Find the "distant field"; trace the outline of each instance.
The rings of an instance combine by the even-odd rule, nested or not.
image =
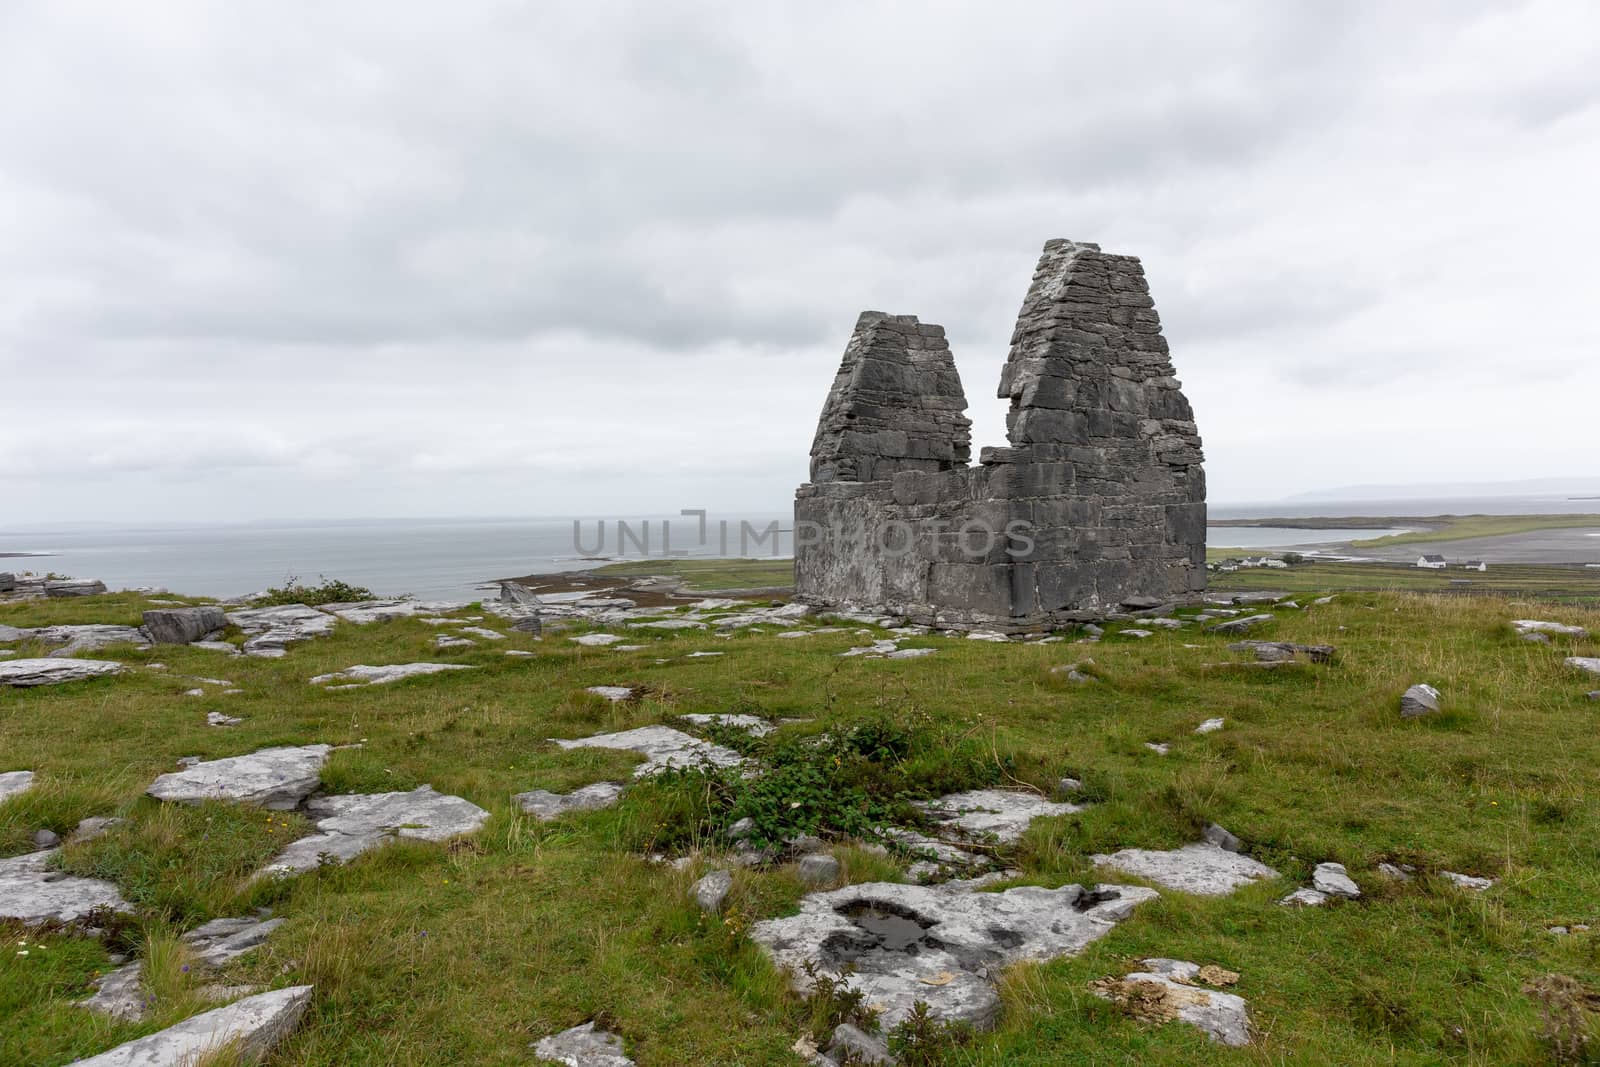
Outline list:
[[[683,577],[692,590],[711,592],[730,589],[780,587],[792,587],[794,576],[792,559],[659,559],[654,558],[605,565],[595,569],[596,574],[616,576],[658,575]]]
[[[1431,543],[1503,536],[1542,530],[1600,527],[1600,515],[1584,515],[1475,516],[1443,517],[1445,523],[1439,527],[1355,542],[1359,548],[1377,548],[1408,544]],[[1394,520],[1402,526],[1405,520]]]
[[[1213,591],[1281,590],[1288,592],[1340,590],[1414,592],[1539,598],[1589,606],[1600,605],[1600,571],[1573,565],[1526,565],[1510,564],[1493,566],[1486,572],[1430,571],[1403,564],[1317,562],[1298,565],[1286,570],[1250,569],[1211,575],[1209,585]],[[1465,580],[1471,584],[1452,584]]]

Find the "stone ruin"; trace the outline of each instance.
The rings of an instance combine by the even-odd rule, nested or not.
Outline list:
[[[1179,385],[1140,262],[1136,257],[1105,254],[1097,244],[1047,241],[1017,321],[997,395],[1011,404],[1007,418],[1009,447],[985,447],[973,467],[965,395],[942,327],[907,316],[868,311],[860,315],[822,412],[811,454],[810,481],[797,490],[795,547],[796,598],[817,607],[899,615],[921,624],[960,629],[993,628],[1016,632],[1103,617],[1126,603],[1143,606],[1190,596],[1205,589],[1206,504],[1201,444],[1192,410]]]

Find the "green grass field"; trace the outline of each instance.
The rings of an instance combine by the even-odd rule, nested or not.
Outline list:
[[[1312,562],[1299,564],[1287,570],[1254,568],[1210,575],[1210,589],[1220,592],[1279,590],[1288,592],[1379,591],[1441,594],[1451,596],[1490,596],[1546,599],[1576,605],[1600,607],[1600,571],[1577,565],[1496,564],[1483,573],[1458,570],[1432,571],[1405,564]]]
[[[1112,634],[1096,645],[995,644],[934,635],[911,640],[937,654],[903,662],[837,656],[869,638],[848,632],[789,640],[758,632],[648,636],[640,652],[582,648],[556,632],[453,652],[433,648],[435,628],[414,620],[340,628],[275,660],[231,659],[193,648],[116,649],[126,675],[56,688],[0,691],[0,770],[35,769],[37,788],[0,807],[0,856],[20,853],[40,826],[65,834],[87,815],[122,815],[127,821],[102,840],[66,850],[68,868],[114,879],[141,913],[109,946],[65,933],[0,929],[0,1064],[62,1065],[195,1011],[193,983],[175,966],[174,935],[207,919],[270,905],[287,925],[225,973],[230,982],[317,987],[308,1017],[268,1062],[277,1065],[529,1065],[531,1040],[595,1017],[622,1035],[640,1065],[790,1065],[807,1012],[743,932],[753,920],[792,911],[802,891],[792,869],[740,870],[726,918],[703,918],[685,892],[708,858],[683,872],[645,862],[647,852],[717,851],[720,814],[694,778],[633,788],[618,807],[542,824],[513,810],[511,794],[626,776],[631,755],[555,748],[548,741],[715,711],[800,719],[777,737],[840,735],[860,725],[916,740],[882,765],[904,798],[982,782],[1050,789],[1063,774],[1083,779],[1083,812],[1038,822],[1006,858],[1030,885],[1098,881],[1088,855],[1130,846],[1175,847],[1217,820],[1285,876],[1218,899],[1165,892],[1078,957],[1011,968],[999,979],[1005,1007],[998,1029],[935,1053],[930,1062],[955,1065],[1188,1064],[1550,1064],[1543,1011],[1522,989],[1532,978],[1559,973],[1600,991],[1600,936],[1547,934],[1550,925],[1600,922],[1600,707],[1563,655],[1600,655],[1594,639],[1538,646],[1518,640],[1505,621],[1535,616],[1600,628],[1600,612],[1547,601],[1346,591],[1327,606],[1284,611],[1256,636],[1337,645],[1334,664],[1277,671],[1219,670],[1229,640],[1191,627],[1140,641]],[[140,794],[181,756],[224,757],[271,744],[362,744],[334,754],[323,779],[330,792],[375,792],[430,783],[494,813],[483,832],[453,845],[403,844],[280,884],[247,886],[244,876],[307,827],[304,819],[221,805],[165,807]],[[1189,1026],[1141,1024],[1091,995],[1087,984],[1150,955],[1214,963],[1238,972],[1256,1029],[1249,1049],[1221,1050]],[[156,1018],[143,1025],[111,1024],[74,1007],[116,949],[157,957]],[[0,607],[0,623],[137,622],[143,601],[128,594]],[[353,665],[416,661],[461,662],[479,668],[342,693],[312,689],[307,678]],[[1344,862],[1365,891],[1361,900],[1296,911],[1275,903],[1324,859]],[[1380,860],[1495,877],[1495,889],[1473,896],[1434,877],[1389,884],[1372,870]],[[1446,710],[1434,719],[1401,721],[1396,700],[1418,680],[1439,686]],[[897,863],[841,847],[852,881],[895,876]],[[243,693],[193,699],[185,674],[231,680]],[[582,690],[600,684],[640,686],[647,699],[615,706]],[[836,810],[838,797],[798,791],[793,817]],[[1261,574],[1276,587],[1313,591],[1317,571]],[[1072,684],[1049,668],[1091,657],[1095,683]],[[245,718],[232,730],[205,726],[211,709]],[[1195,725],[1223,715],[1225,729],[1197,737]]]
[[[793,559],[667,559],[653,558],[605,565],[595,569],[595,573],[605,576],[625,577],[651,575],[661,575],[685,578],[687,589],[705,592],[744,588],[792,587],[794,580]]]

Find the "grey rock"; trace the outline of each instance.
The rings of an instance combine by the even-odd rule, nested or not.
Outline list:
[[[1349,899],[1358,898],[1361,894],[1359,886],[1350,878],[1344,865],[1334,862],[1325,862],[1315,866],[1312,878],[1312,888],[1324,894]]]
[[[1232,619],[1207,626],[1205,631],[1220,634],[1233,634],[1246,632],[1262,624],[1272,621],[1274,617],[1269,614],[1258,614]]]
[[[1119,631],[1120,636],[1130,637],[1138,639],[1144,639],[1153,636],[1153,631],[1141,629],[1126,629]]]
[[[1165,756],[1169,754],[1170,748],[1168,743],[1145,742],[1144,747],[1158,755]]]
[[[207,800],[231,801],[279,811],[292,810],[320,786],[320,772],[331,749],[328,744],[269,748],[246,755],[197,763],[181,771],[162,775],[147,790],[148,795],[163,801],[194,804]]]
[[[199,966],[217,968],[257,948],[284,920],[249,917],[216,919],[184,934],[182,939],[194,950]],[[100,979],[93,996],[76,1004],[92,1011],[125,1021],[139,1022],[149,1015],[149,1002],[142,987],[142,963],[132,963],[121,967]]]
[[[1220,717],[1213,717],[1205,720],[1194,729],[1193,733],[1204,735],[1222,730],[1225,726],[1226,720]]]
[[[468,602],[460,601],[427,601],[403,599],[388,599],[323,605],[320,610],[345,621],[361,625],[417,617],[436,616],[465,608]]]
[[[68,875],[52,868],[51,864],[60,850],[48,849],[0,859],[0,919],[13,919],[26,926],[53,923],[82,925],[101,912],[131,913],[132,907],[122,899],[116,886],[105,881]]]
[[[1449,871],[1441,871],[1440,875],[1458,887],[1473,892],[1482,892],[1494,886],[1496,880],[1488,878],[1467,875]]]
[[[713,725],[729,727],[743,731],[755,737],[762,737],[772,732],[774,725],[754,715],[744,714],[714,713],[701,714],[697,713],[679,716],[684,720],[697,726],[704,727]]]
[[[568,640],[586,647],[603,647],[623,642],[627,639],[620,636],[608,633],[588,633],[568,638]]]
[[[1304,887],[1294,891],[1279,901],[1280,905],[1292,907],[1315,907],[1324,905],[1328,899],[1328,895],[1314,888]]]
[[[88,998],[75,1002],[77,1006],[120,1021],[139,1022],[148,1016],[148,1002],[143,986],[143,964],[136,962],[123,965],[103,976],[95,984],[95,992]]]
[[[207,724],[212,727],[227,728],[239,725],[244,720],[239,717],[229,716],[217,711],[207,712]]]
[[[1244,849],[1243,843],[1238,837],[1216,823],[1211,823],[1205,829],[1202,836],[1204,841],[1230,853],[1242,853]]]
[[[898,1061],[891,1055],[887,1044],[881,1037],[868,1033],[849,1023],[840,1023],[832,1033],[827,1051],[829,1058],[832,1062],[868,1065],[880,1065],[893,1064]]]
[[[362,685],[387,684],[409,678],[450,671],[476,669],[469,665],[420,662],[377,666],[358,665],[333,673],[316,676],[310,679],[311,683],[321,685],[334,682],[344,683],[340,688]]]
[[[1333,645],[1306,645],[1289,642],[1245,641],[1228,645],[1230,651],[1251,653],[1260,662],[1289,662],[1302,660],[1317,663],[1329,663],[1336,652]]]
[[[28,770],[20,770],[0,773],[0,803],[29,790],[33,786],[35,779],[35,772]]]
[[[17,584],[15,575],[10,572],[0,572],[0,592],[10,592],[15,590]]]
[[[150,610],[143,613],[144,628],[153,642],[159,644],[189,644],[225,627],[228,621],[220,607],[191,607]]]
[[[1408,882],[1413,880],[1413,868],[1399,866],[1385,862],[1381,862],[1374,867],[1378,874],[1393,881]]]
[[[724,868],[710,872],[695,882],[691,888],[690,894],[700,909],[707,914],[715,914],[720,913],[732,888],[732,873]]]
[[[460,648],[473,647],[476,643],[471,640],[439,633],[435,638],[434,643],[435,648],[440,649]]]
[[[524,813],[533,815],[541,821],[550,821],[570,812],[597,810],[614,805],[620,797],[624,788],[623,784],[614,782],[599,782],[579,788],[567,794],[559,794],[543,790],[534,790],[514,795],[512,799]]]
[[[242,649],[245,655],[268,658],[285,656],[288,645],[332,634],[338,620],[332,615],[301,604],[278,606],[238,610],[226,613],[226,619],[248,635]]]
[[[703,740],[678,730],[658,725],[576,739],[550,739],[558,746],[564,748],[607,748],[638,752],[647,758],[633,771],[636,777],[650,776],[671,767],[689,767],[705,765],[716,767],[735,767],[743,764],[743,758],[735,751]]]
[[[74,843],[80,843],[96,839],[125,820],[115,817],[96,816],[84,818],[73,831],[71,838]]]
[[[804,856],[797,862],[797,875],[806,886],[819,887],[831,885],[842,876],[842,865],[838,859],[826,853],[813,853]]]
[[[315,868],[325,862],[341,863],[398,839],[441,841],[478,831],[489,820],[489,812],[460,797],[440,794],[426,784],[410,792],[340,795],[314,798],[306,804],[306,815],[315,821],[318,833],[292,842],[274,861],[258,872],[257,877],[288,875]]]
[[[232,655],[243,655],[241,648],[231,643],[223,641],[197,641],[191,643],[190,647]]]
[[[1539,620],[1527,620],[1514,620],[1510,623],[1521,635],[1537,634],[1551,634],[1583,638],[1588,636],[1588,632],[1584,627]]]
[[[461,628],[461,633],[469,634],[487,640],[495,640],[493,641],[505,640],[505,635],[493,630],[487,628],[475,626],[467,626]]]
[[[78,1067],[180,1067],[197,1062],[208,1052],[233,1042],[243,1062],[258,1062],[297,1026],[309,1003],[313,987],[308,985],[285,988],[248,997],[226,1006],[192,1017],[156,1034],[123,1044],[105,1053],[77,1061]]]
[[[59,835],[47,828],[42,828],[31,834],[31,841],[38,848],[47,849],[57,847],[61,842]]]
[[[599,696],[612,703],[620,703],[630,700],[635,692],[633,688],[620,686],[592,686],[586,688],[586,692]]]
[[[532,1045],[536,1057],[541,1060],[562,1064],[566,1067],[635,1067],[635,1061],[625,1055],[622,1040],[614,1034],[597,1029],[592,1021],[542,1039]]]
[[[753,818],[743,817],[732,824],[727,828],[726,835],[730,841],[741,841],[747,838],[753,833],[755,826]]]
[[[89,624],[49,626],[20,631],[24,636],[40,642],[50,649],[48,656],[52,658],[62,658],[95,651],[116,645],[129,644],[142,648],[149,646],[145,635],[140,629],[116,625]]]
[[[1019,840],[1035,818],[1071,814],[1083,810],[1080,805],[1049,801],[1035,794],[1015,791],[985,789],[949,795],[916,805],[944,829],[970,838],[1009,844]]]
[[[1168,888],[1200,895],[1225,895],[1258,880],[1278,877],[1278,872],[1249,857],[1226,850],[1210,842],[1202,842],[1167,851],[1125,849],[1110,855],[1093,855],[1095,865],[1149,880]]]
[[[983,1029],[993,1025],[1001,1003],[991,981],[1008,962],[1047,960],[1077,954],[1128,916],[1137,904],[1157,897],[1153,890],[1126,886],[1102,886],[1091,892],[1076,884],[1054,889],[1026,886],[995,893],[980,891],[987,879],[928,886],[876,882],[811,894],[801,900],[799,914],[755,923],[750,934],[780,968],[787,968],[797,992],[806,993],[812,982],[804,972],[805,963],[826,974],[850,964],[857,969],[841,980],[864,993],[867,1006],[878,1012],[885,1031],[904,1021],[916,1001],[924,1001],[937,1019],[962,1021]]]
[[[1195,984],[1202,969],[1192,962],[1163,959],[1147,959],[1142,962],[1146,970],[1132,973],[1107,987],[1097,984],[1096,994],[1109,999],[1129,996],[1135,989],[1141,1002],[1148,1003],[1153,993],[1160,998],[1161,1007],[1172,1012],[1177,1020],[1202,1030],[1213,1043],[1231,1047],[1248,1046],[1250,1021],[1246,1002],[1238,995],[1205,988]]]
[[[1079,779],[1072,777],[1062,777],[1057,784],[1057,794],[1060,796],[1068,796],[1076,793],[1083,789],[1083,783]]]
[[[1600,701],[1600,690],[1594,690],[1596,691],[1591,691],[1586,694],[1587,699],[1594,701]]]
[[[511,625],[511,630],[537,637],[542,635],[543,626],[540,615],[535,613],[516,620]]]
[[[116,674],[122,670],[121,662],[77,659],[44,658],[40,659],[10,659],[0,662],[0,684],[16,687],[28,687],[63,684]]]
[[[1437,689],[1426,683],[1411,686],[1403,695],[1400,704],[1400,710],[1403,718],[1415,718],[1437,713],[1440,707],[1439,703],[1440,695]]]
[[[65,580],[45,580],[44,590],[46,597],[55,598],[81,597],[106,593],[108,589],[103,582],[97,580],[77,579],[67,579]]]
[[[1566,665],[1593,675],[1600,675],[1600,657],[1568,657],[1565,661]]]
[[[1547,634],[1536,632],[1523,634],[1521,639],[1527,643],[1548,645],[1552,643],[1551,639]]]

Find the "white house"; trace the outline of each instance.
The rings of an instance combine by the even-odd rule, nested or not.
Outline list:
[[[1431,554],[1421,556],[1416,565],[1419,568],[1430,569],[1445,569],[1448,565],[1446,559],[1441,555]]]
[[[1463,564],[1461,569],[1471,570],[1481,572],[1487,572],[1487,564],[1482,561],[1471,560]]]

